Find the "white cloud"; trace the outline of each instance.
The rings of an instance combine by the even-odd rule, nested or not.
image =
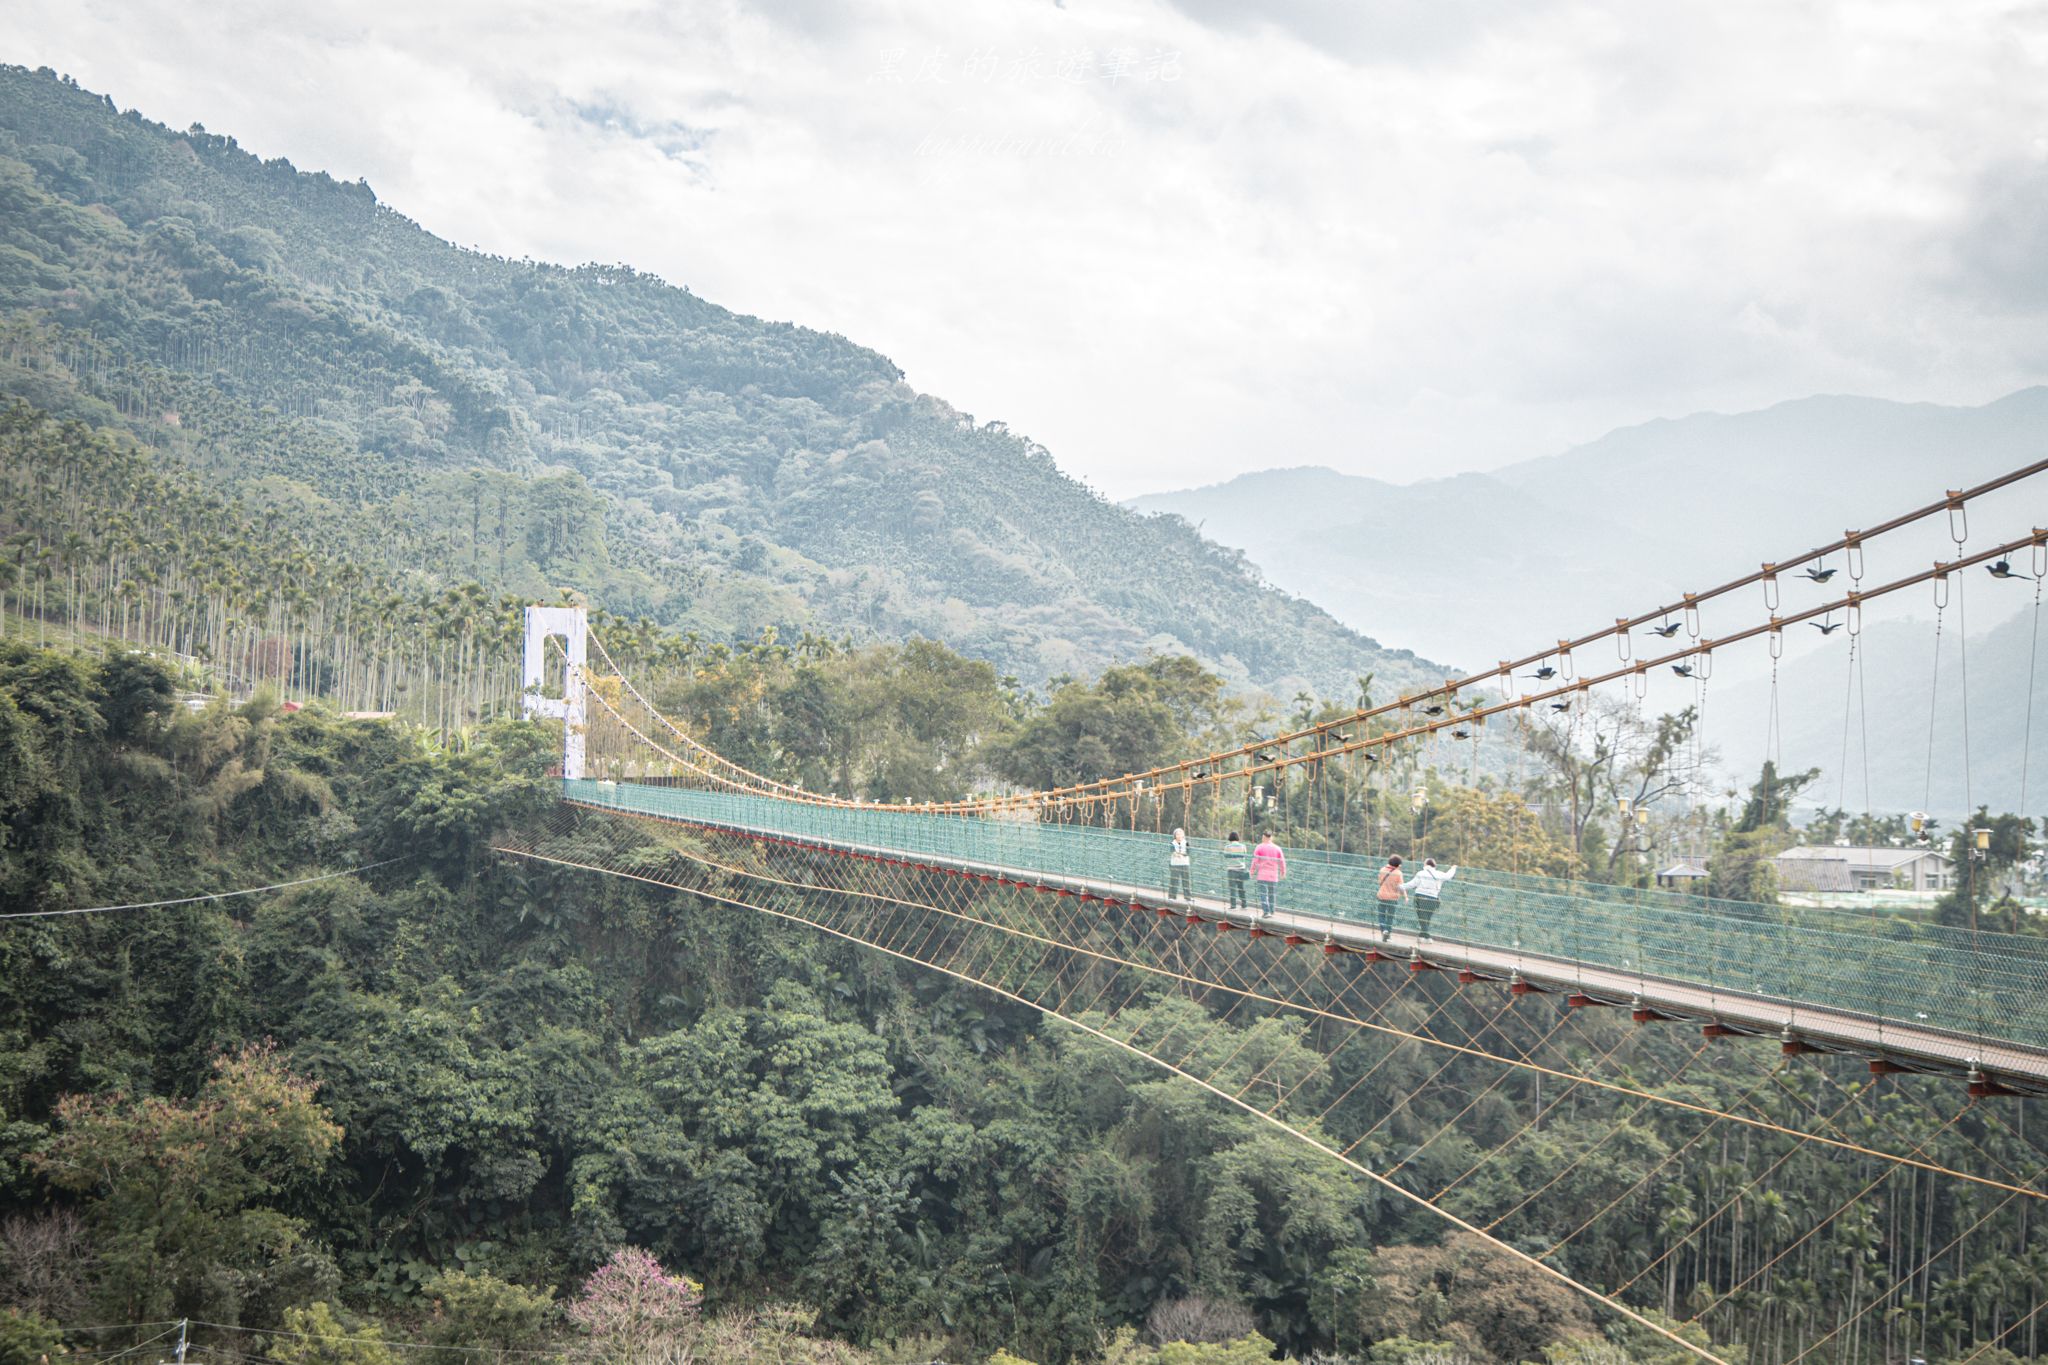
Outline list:
[[[2040,186],[2048,156],[2048,21],[2040,8],[2000,4],[1560,3],[1529,7],[1296,0],[1225,6],[1205,0],[896,0],[860,14],[817,0],[774,6],[382,0],[291,15],[244,0],[203,7],[87,0],[16,18],[13,58],[55,67],[174,126],[198,120],[262,153],[371,183],[388,203],[451,239],[513,256],[629,261],[729,306],[845,333],[894,357],[917,385],[1045,441],[1066,466],[1115,494],[1221,478],[1241,468],[1313,462],[1406,479],[1535,455],[1647,416],[1750,406],[1821,390],[1975,402],[2042,377],[2048,290],[2010,229],[2038,233],[2044,216],[2014,186]]]

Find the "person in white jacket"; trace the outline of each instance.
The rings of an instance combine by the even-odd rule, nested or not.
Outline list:
[[[1447,871],[1441,871],[1433,858],[1426,858],[1414,878],[1403,884],[1403,889],[1413,895],[1420,937],[1426,941],[1432,938],[1430,927],[1433,915],[1440,905],[1443,884],[1457,876],[1458,868],[1455,864]]]
[[[1191,860],[1188,840],[1184,828],[1173,829],[1168,861],[1169,879],[1168,898],[1185,901],[1191,899]]]

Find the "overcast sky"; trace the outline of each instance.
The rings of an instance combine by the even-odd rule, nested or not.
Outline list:
[[[1312,463],[1404,481],[1546,454],[1631,422],[1833,391],[1974,404],[2048,376],[2048,4],[1977,3],[1348,0],[910,0],[874,5],[606,0],[361,0],[321,6],[262,0],[48,0],[10,18],[7,59],[50,67],[174,127],[198,121],[261,154],[370,183],[384,201],[454,241],[517,257],[632,263],[735,309],[839,332],[891,355],[918,387],[1045,442],[1064,466],[1114,496],[1216,481],[1249,468]]]

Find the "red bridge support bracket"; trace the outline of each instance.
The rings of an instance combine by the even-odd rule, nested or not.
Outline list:
[[[1569,1008],[1576,1009],[1607,1006],[1610,1002],[1602,1001],[1583,992],[1572,992],[1566,998],[1566,1002]]]
[[[1545,994],[1552,993],[1545,989],[1534,985],[1521,977],[1517,972],[1511,981],[1510,990],[1511,994],[1518,997],[1533,994]]]
[[[1906,1067],[1885,1058],[1874,1058],[1869,1061],[1869,1070],[1873,1076],[1880,1076],[1907,1074],[1911,1074],[1911,1068]]]
[[[1297,947],[1305,944],[1309,941],[1304,936],[1293,933],[1289,933],[1284,936],[1283,941],[1288,947]]]
[[[1968,1093],[1971,1098],[2008,1097],[2015,1096],[2021,1093],[1997,1082],[1973,1065],[1968,1072]]]
[[[1711,1022],[1702,1026],[1702,1036],[1710,1039],[1739,1037],[1744,1036],[1741,1031],[1730,1027],[1719,1022]]]

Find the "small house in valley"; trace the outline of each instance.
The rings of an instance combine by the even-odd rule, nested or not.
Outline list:
[[[1773,860],[1780,889],[1789,892],[1836,892],[1898,890],[1921,892],[1942,892],[1954,887],[1953,860],[1935,849],[1922,847],[1805,846],[1788,849]]]

